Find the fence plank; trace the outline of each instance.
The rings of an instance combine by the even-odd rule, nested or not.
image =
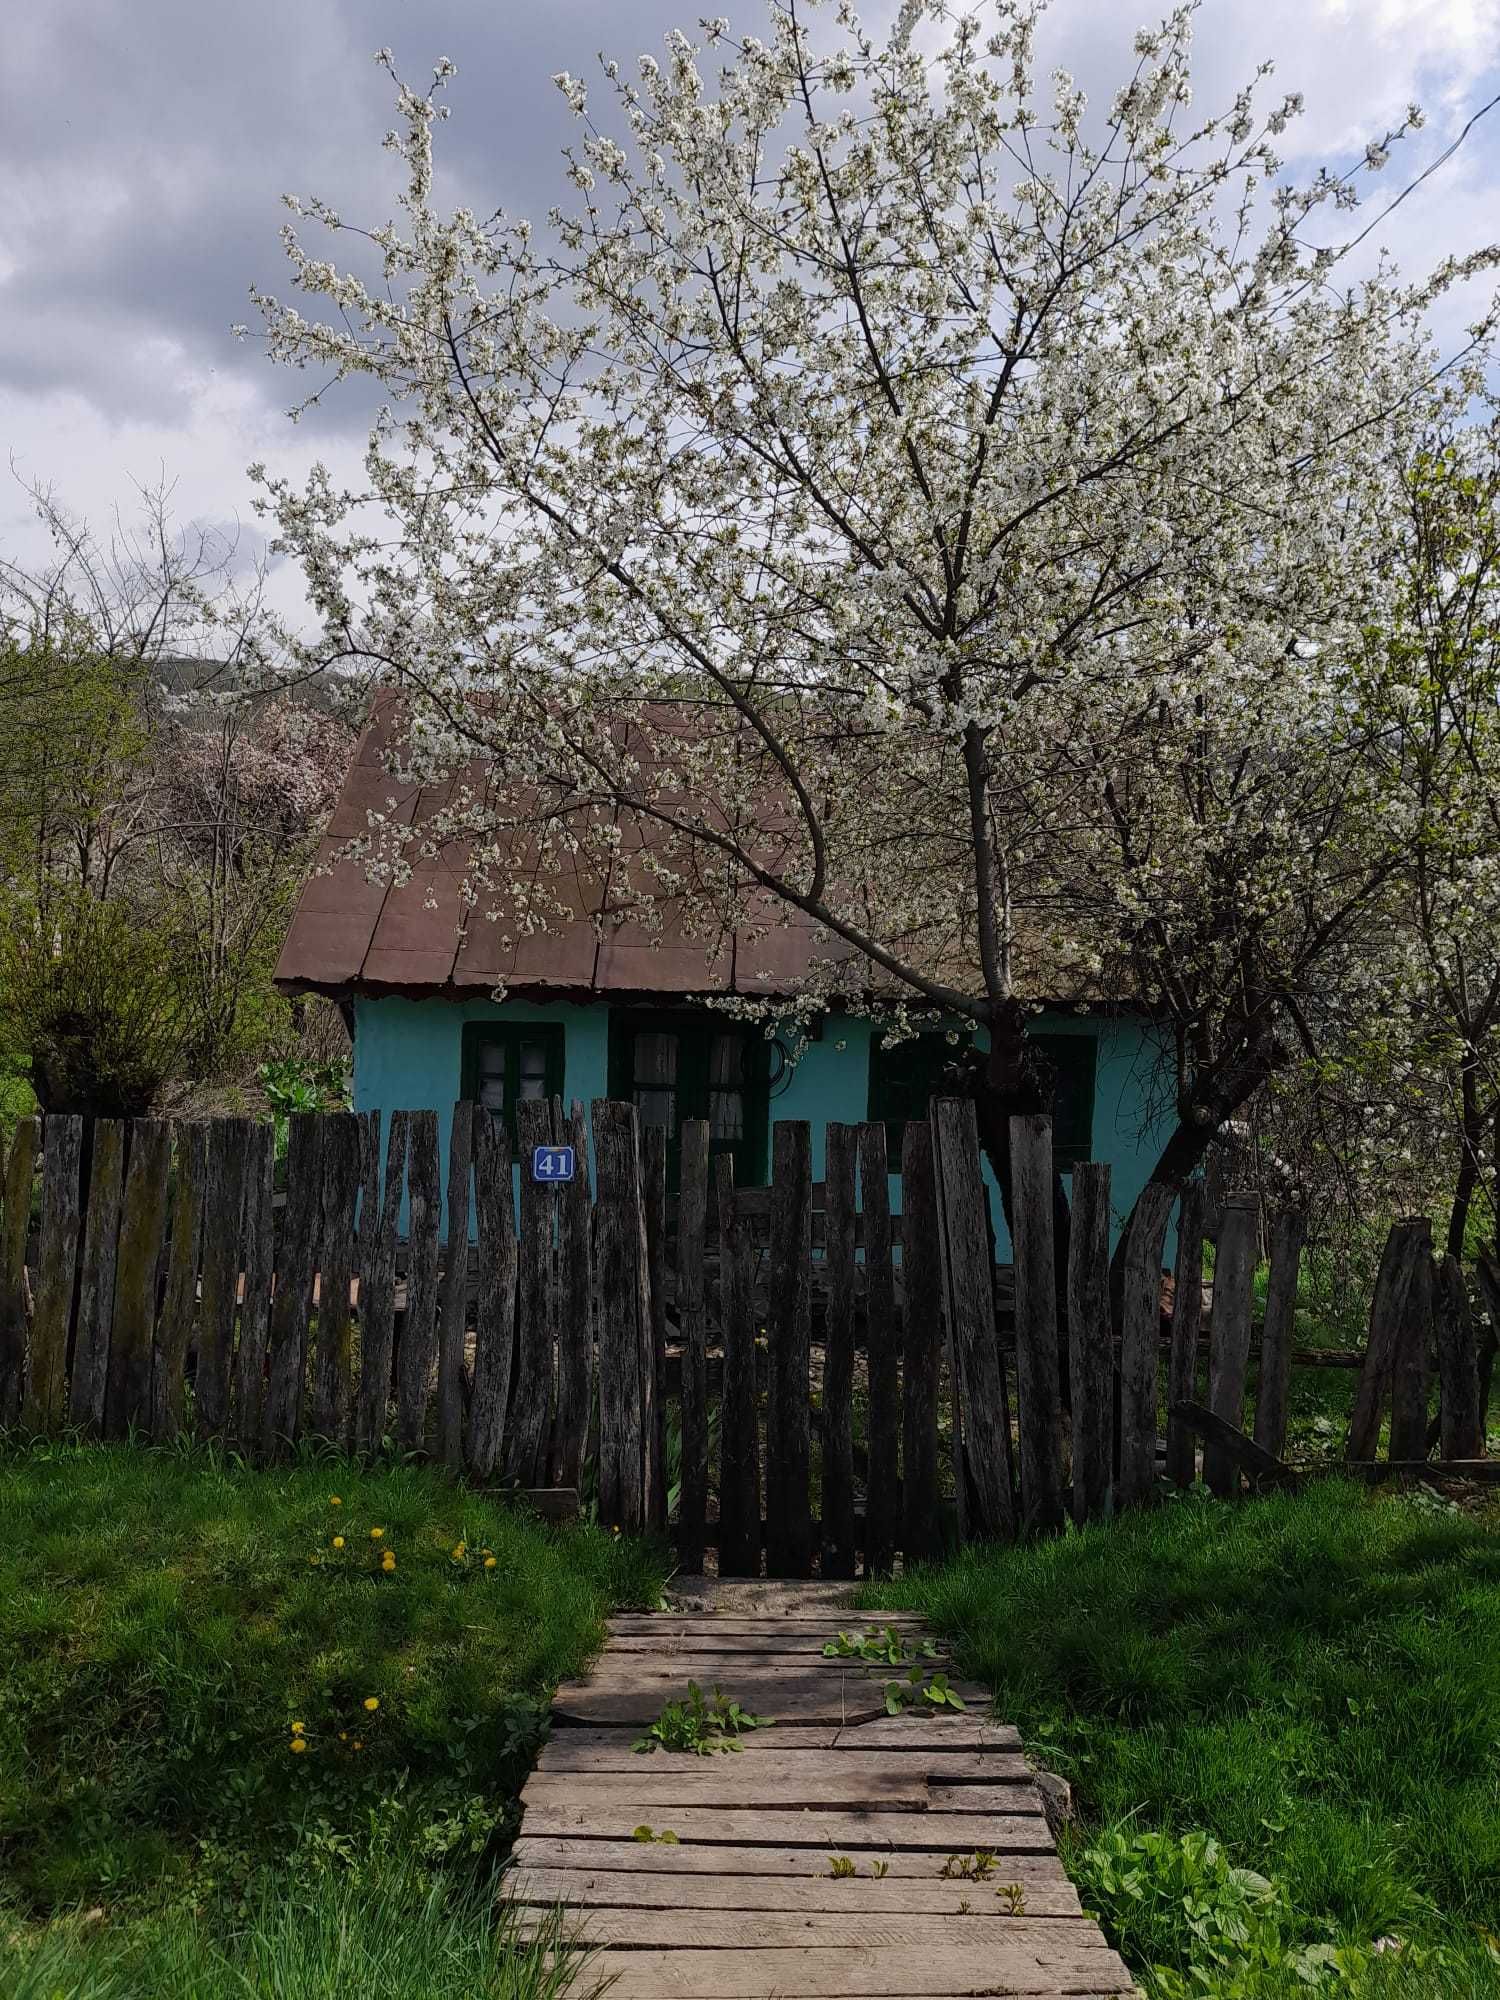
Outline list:
[[[1407,1300],[1420,1254],[1424,1254],[1420,1218],[1397,1220],[1388,1233],[1371,1298],[1368,1339],[1350,1419],[1345,1456],[1351,1460],[1373,1460],[1378,1442],[1383,1402],[1388,1383],[1396,1341],[1405,1319]]]
[[[66,1363],[81,1231],[81,1165],[83,1122],[79,1117],[50,1115],[44,1124],[42,1208],[35,1304],[31,1325],[30,1354],[23,1401],[23,1426],[37,1434],[53,1434],[61,1428],[66,1408]]]
[[[40,1119],[30,1117],[19,1119],[5,1163],[3,1232],[0,1236],[0,1429],[11,1427],[18,1419],[23,1405],[30,1312],[30,1297],[26,1258],[36,1158],[40,1143]]]
[[[1103,1163],[1080,1163],[1073,1171],[1068,1277],[1069,1367],[1071,1413],[1073,1513],[1079,1523],[1105,1514],[1111,1491],[1112,1420],[1114,1375],[1109,1290],[1111,1168]]]
[[[1051,1119],[1044,1115],[1023,1115],[1010,1119],[1020,1481],[1023,1526],[1030,1531],[1051,1532],[1061,1527],[1064,1516],[1063,1495],[1052,1144]]]
[[[320,1207],[317,1254],[319,1276],[315,1330],[311,1434],[343,1449],[348,1444],[353,1390],[351,1285],[355,1271],[355,1220],[363,1172],[363,1121],[354,1112],[325,1113],[322,1133]]]
[[[633,1105],[595,1099],[591,1107],[597,1175],[594,1254],[600,1385],[599,1509],[602,1523],[639,1533],[646,1523],[650,1468],[645,1439],[643,1363],[650,1339],[637,1113]]]
[[[196,1429],[202,1437],[222,1437],[227,1432],[238,1289],[247,1150],[251,1126],[249,1119],[216,1119],[210,1124],[202,1235],[199,1329],[194,1379]]]
[[[936,1206],[931,1127],[925,1120],[909,1120],[904,1127],[901,1162],[903,1239],[902,1266],[904,1403],[902,1460],[903,1552],[906,1564],[938,1555],[940,1548],[937,1415],[942,1353],[941,1275],[936,1233]],[[825,1509],[827,1505],[827,1471],[825,1462]]]
[[[650,1342],[649,1361],[645,1371],[645,1418],[651,1463],[650,1520],[653,1527],[665,1528],[667,1511],[665,1430],[666,1305],[665,1301],[667,1132],[663,1125],[641,1126],[643,1211],[646,1236]]]
[[[993,1264],[986,1193],[981,1172],[975,1109],[969,1100],[938,1099],[934,1106],[935,1157],[946,1303],[959,1363],[965,1472],[972,1487],[973,1506],[966,1523],[982,1539],[1011,1538],[1016,1532],[1008,1408],[995,1328]]]
[[[263,1434],[266,1365],[274,1270],[274,1195],[275,1129],[270,1120],[252,1123],[247,1140],[243,1210],[243,1247],[244,1289],[238,1345],[234,1363],[231,1427],[242,1448],[259,1455]]]
[[[811,1136],[807,1121],[779,1121],[774,1125],[771,1230],[767,1317],[769,1361],[766,1506],[768,1575],[805,1576],[811,1574],[810,1419]]]
[[[379,1453],[385,1437],[392,1394],[396,1275],[396,1254],[406,1177],[412,1113],[397,1109],[390,1114],[383,1176],[377,1202],[370,1199],[370,1181],[366,1177],[365,1198],[370,1202],[361,1219],[361,1365],[355,1424],[356,1449],[368,1457]],[[378,1150],[379,1126],[370,1133],[370,1145]]]
[[[589,1136],[585,1107],[575,1099],[561,1132],[575,1154],[575,1180],[558,1189],[558,1306],[557,1413],[554,1434],[553,1483],[560,1488],[577,1488],[586,1451],[593,1386],[593,1292],[591,1258],[592,1202],[589,1177]]]
[[[322,1119],[318,1114],[294,1113],[289,1117],[286,1162],[286,1199],[270,1322],[269,1372],[265,1399],[262,1451],[273,1458],[296,1441],[301,1429],[308,1338],[321,1206]]]
[[[533,1169],[535,1149],[554,1143],[553,1113],[550,1101],[538,1100],[517,1104],[517,1148],[520,1164],[520,1229],[515,1378],[503,1460],[505,1478],[528,1488],[545,1484],[554,1392],[554,1237],[557,1189],[537,1182]]]
[[[406,1306],[397,1355],[397,1439],[402,1451],[419,1451],[424,1447],[428,1404],[435,1356],[439,1247],[442,1214],[441,1175],[437,1113],[428,1109],[412,1112],[408,1130],[407,1206],[408,1238]]]
[[[886,1127],[878,1120],[861,1124],[858,1131],[861,1216],[865,1248],[866,1358],[868,1393],[867,1490],[865,1540],[865,1573],[888,1572],[893,1563],[901,1515],[899,1452],[901,1417],[898,1322],[896,1309]]]
[[[751,1252],[747,1225],[737,1211],[733,1156],[725,1152],[714,1163],[720,1250],[721,1311],[724,1355],[720,1434],[721,1438],[719,1571],[721,1575],[760,1575],[761,1528],[758,1387],[752,1299]]]
[[[1258,1242],[1258,1201],[1254,1195],[1234,1195],[1225,1204],[1216,1239],[1207,1404],[1212,1413],[1237,1430],[1243,1430],[1243,1414]],[[1239,1470],[1227,1452],[1211,1440],[1204,1441],[1204,1477],[1211,1490],[1221,1497],[1231,1497],[1239,1488]]]
[[[158,1274],[167,1215],[171,1133],[165,1120],[133,1120],[116,1258],[114,1305],[104,1423],[106,1436],[117,1439],[150,1426],[153,1389],[153,1343],[156,1315]]]
[[[1431,1450],[1428,1427],[1428,1406],[1430,1386],[1430,1351],[1434,1298],[1434,1273],[1430,1247],[1430,1223],[1421,1231],[1422,1251],[1416,1259],[1402,1324],[1393,1349],[1391,1377],[1391,1414],[1388,1457],[1397,1462],[1417,1462],[1426,1458]]]
[[[202,1121],[185,1121],[175,1127],[175,1177],[170,1218],[168,1260],[164,1292],[156,1330],[153,1368],[152,1435],[158,1442],[179,1436],[183,1421],[187,1356],[192,1342],[198,1303],[198,1274],[208,1170],[208,1125]]]
[[[102,1428],[107,1387],[121,1198],[123,1190],[126,1127],[121,1120],[101,1119],[94,1123],[81,1282],[69,1400],[69,1423],[94,1434]]]
[[[852,1434],[856,1262],[855,1257],[855,1170],[858,1127],[844,1123],[831,1123],[826,1127],[825,1240],[826,1307],[823,1387],[822,1490],[823,1497],[821,1574],[827,1578],[852,1578],[855,1573],[855,1521]]]
[[[513,1365],[518,1248],[515,1225],[514,1192],[510,1143],[503,1122],[482,1108],[476,1115],[474,1134],[475,1192],[479,1263],[473,1394],[469,1419],[468,1464],[475,1477],[488,1480],[500,1460]]]
[[[709,1169],[709,1127],[706,1120],[688,1120],[682,1126],[676,1269],[676,1303],[682,1350],[678,1565],[684,1574],[701,1574],[706,1534],[708,1486],[708,1425],[704,1267]]]
[[[438,1452],[444,1466],[455,1474],[463,1468],[464,1454],[465,1327],[468,1290],[468,1262],[474,1122],[476,1114],[487,1118],[490,1113],[464,1099],[453,1106],[450,1132],[447,1201],[446,1254],[441,1284],[437,1390],[438,1414]]]
[[[1179,1489],[1192,1487],[1196,1472],[1195,1435],[1189,1423],[1169,1413],[1174,1406],[1197,1403],[1197,1357],[1202,1321],[1202,1281],[1205,1193],[1203,1181],[1196,1178],[1188,1182],[1180,1198],[1168,1378],[1169,1419],[1167,1432],[1166,1475]]]
[[[1271,1229],[1269,1273],[1264,1308],[1253,1437],[1255,1442],[1274,1458],[1281,1458],[1287,1431],[1289,1387],[1297,1287],[1306,1226],[1305,1217],[1297,1210],[1282,1210],[1276,1215]]]
[[[1484,1457],[1486,1443],[1484,1413],[1480,1405],[1478,1361],[1473,1318],[1459,1260],[1449,1255],[1443,1258],[1437,1269],[1436,1314],[1440,1387],[1440,1452],[1444,1461]]]
[[[1174,1200],[1172,1189],[1149,1183],[1137,1198],[1124,1270],[1121,1300],[1120,1411],[1119,1462],[1115,1491],[1116,1505],[1142,1504],[1153,1492],[1156,1470],[1157,1400],[1163,1243]]]

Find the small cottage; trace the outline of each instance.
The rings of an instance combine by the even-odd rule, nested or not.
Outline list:
[[[364,733],[314,871],[303,892],[276,971],[283,992],[324,994],[342,1004],[353,1036],[356,1110],[432,1109],[446,1127],[455,1100],[480,1101],[514,1131],[515,1106],[528,1098],[625,1099],[668,1133],[668,1175],[676,1176],[676,1134],[685,1118],[708,1120],[712,1151],[732,1153],[739,1185],[766,1183],[774,1120],[810,1121],[815,1176],[823,1173],[823,1129],[829,1121],[885,1120],[894,1159],[905,1120],[920,1115],[955,1048],[942,1028],[886,1046],[879,1028],[855,1011],[830,1011],[799,1033],[733,1017],[711,1003],[727,996],[786,997],[800,990],[813,954],[811,931],[796,924],[751,942],[733,937],[708,965],[701,942],[681,937],[646,939],[633,924],[610,922],[610,883],[579,871],[565,885],[570,918],[532,936],[463,907],[459,869],[437,858],[398,884],[369,880],[363,865],[340,855],[345,843],[366,833],[371,813],[419,818],[442,804],[394,781],[386,766],[391,704],[382,702]],[[1151,1111],[1161,1049],[1150,1022],[1128,1007],[1040,1012],[1035,1030],[1056,1066],[1055,1145],[1063,1168],[1090,1157],[1110,1163],[1116,1216],[1128,1213],[1160,1146]]]

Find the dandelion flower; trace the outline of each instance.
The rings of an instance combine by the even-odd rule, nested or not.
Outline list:
[[[370,1539],[377,1541],[383,1538],[384,1534],[384,1527],[374,1526],[369,1531]]]
[[[494,1569],[497,1564],[497,1560],[492,1554],[484,1559],[484,1566],[486,1570]]]
[[[329,1504],[336,1507],[342,1506],[343,1503],[341,1497],[337,1495],[332,1495]]]
[[[339,1741],[344,1742],[348,1741],[348,1737],[347,1732],[339,1732]]]
[[[308,1747],[305,1737],[297,1736],[290,1740],[289,1749],[294,1754],[304,1753]]]
[[[397,1566],[395,1556],[387,1552],[381,1563],[382,1570],[388,1573],[393,1572]]]
[[[305,1725],[300,1721],[293,1721],[290,1726],[292,1736],[299,1736],[305,1733]]]
[[[452,1550],[452,1559],[455,1561],[462,1561],[466,1552],[466,1548],[464,1542],[459,1542]]]
[[[345,1545],[345,1538],[339,1535],[332,1538],[332,1547],[335,1549],[342,1549]]]
[[[361,1740],[356,1739],[352,1745],[352,1749],[357,1752],[362,1750],[364,1746]]]
[[[372,1696],[365,1698],[363,1705],[366,1711],[374,1713],[379,1707],[379,1698]]]

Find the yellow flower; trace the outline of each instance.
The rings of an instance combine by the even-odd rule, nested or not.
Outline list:
[[[345,1742],[348,1740],[347,1732],[339,1732],[339,1742]]]
[[[293,1754],[300,1754],[305,1752],[308,1746],[304,1737],[298,1736],[291,1739],[289,1747]]]
[[[366,1711],[374,1713],[379,1707],[379,1698],[372,1696],[365,1698],[363,1705]]]
[[[381,1568],[388,1573],[394,1571],[397,1566],[395,1556],[388,1551],[383,1558]]]
[[[340,1535],[332,1538],[332,1547],[336,1549],[342,1549],[345,1545],[345,1538]]]
[[[352,1745],[352,1749],[357,1752],[362,1750],[364,1746],[361,1740],[356,1739]]]
[[[370,1539],[379,1541],[383,1537],[384,1533],[383,1527],[376,1526],[371,1528],[369,1532]]]
[[[492,1555],[485,1557],[484,1566],[487,1570],[495,1568],[498,1560]]]
[[[290,1725],[292,1736],[302,1736],[305,1732],[305,1725],[300,1721],[295,1721]]]
[[[330,1505],[337,1507],[343,1504],[341,1497],[336,1494],[330,1497]]]
[[[466,1552],[465,1544],[461,1542],[452,1549],[452,1559],[455,1561],[462,1561]]]
[[[481,1552],[483,1556],[488,1557],[492,1555],[492,1550],[487,1547],[484,1547]]]

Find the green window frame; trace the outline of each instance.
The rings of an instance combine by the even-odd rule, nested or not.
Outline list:
[[[557,1023],[514,1022],[465,1023],[462,1036],[461,1095],[465,1100],[488,1105],[495,1116],[502,1117],[513,1148],[517,1144],[516,1105],[523,1100],[549,1098],[562,1095],[565,1070],[565,1029]]]
[[[946,1031],[930,1031],[885,1048],[877,1031],[871,1037],[867,1117],[886,1123],[888,1153],[897,1160],[906,1122],[927,1116],[929,1101],[939,1088],[943,1071],[954,1061],[960,1051],[947,1041]],[[1053,1108],[1055,1162],[1064,1172],[1092,1156],[1098,1040],[1094,1034],[1040,1034],[1028,1038],[1053,1066],[1056,1078]]]
[[[707,1119],[710,1126],[710,1158],[729,1153],[734,1159],[737,1186],[765,1185],[769,1090],[769,1045],[760,1029],[706,1009],[662,1009],[618,1007],[611,1009],[609,1043],[609,1093],[612,1099],[636,1104],[643,1125],[662,1125],[667,1133],[667,1169],[669,1190],[680,1188],[680,1130],[685,1119]]]

